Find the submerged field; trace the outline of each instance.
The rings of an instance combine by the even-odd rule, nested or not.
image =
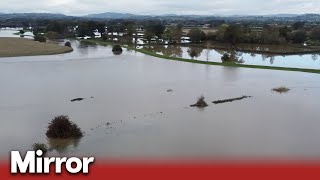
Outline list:
[[[320,93],[319,75],[307,73],[218,66],[171,61],[149,56],[138,52],[126,50],[120,55],[113,55],[111,46],[90,45],[72,41],[73,52],[59,55],[0,58],[0,80],[1,84],[0,95],[0,112],[3,122],[0,128],[0,157],[6,157],[9,151],[13,149],[24,151],[29,150],[34,142],[45,143],[53,149],[52,154],[82,155],[109,158],[157,158],[161,157],[176,158],[182,157],[231,158],[307,158],[320,157],[320,146],[318,142],[320,121],[318,112]],[[57,141],[47,139],[45,135],[49,121],[58,115],[66,115],[84,131],[84,137],[76,141],[69,140]],[[204,108],[190,107],[202,94],[209,106]],[[249,98],[215,105],[213,101],[235,98],[244,96],[253,96]],[[272,89],[283,86],[289,88],[290,92],[279,94]],[[84,100],[70,102],[76,98]]]
[[[7,57],[24,56],[45,55],[58,54],[70,52],[73,51],[71,47],[62,46],[57,44],[51,43],[43,43],[34,41],[30,39],[19,38],[11,37],[0,37],[0,57]]]
[[[173,60],[182,62],[186,62],[200,64],[220,66],[231,67],[236,67],[258,69],[278,70],[283,71],[292,71],[301,72],[316,73],[320,74],[320,65],[318,59],[318,54],[295,55],[293,56],[273,56],[269,57],[261,54],[262,60],[261,58],[257,58],[257,54],[248,54],[241,52],[236,52],[237,61],[222,62],[221,57],[226,51],[219,50],[213,49],[205,49],[191,46],[187,47],[182,47],[178,45],[155,45],[143,46],[123,45],[124,48],[145,54],[151,56],[169,60]],[[93,45],[114,45],[114,42],[107,42],[100,39],[91,39],[89,40],[83,40],[80,42]],[[270,62],[266,60],[270,57]]]

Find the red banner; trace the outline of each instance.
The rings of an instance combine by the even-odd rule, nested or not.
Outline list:
[[[263,162],[255,163],[234,163],[230,162],[222,163],[224,162],[214,163],[191,163],[193,162],[185,163],[163,163],[165,162],[157,163],[134,163],[95,163],[90,168],[89,174],[85,175],[81,174],[73,175],[65,171],[59,175],[52,173],[48,175],[12,175],[10,172],[10,165],[1,165],[0,168],[1,180],[8,179],[27,179],[31,180],[44,179],[66,179],[70,180],[75,179],[77,180],[86,178],[87,179],[93,179],[132,180],[164,180],[168,180],[172,179],[177,180],[181,179],[184,180],[198,180],[202,179],[233,180],[243,179],[248,180],[287,180],[285,179],[294,180],[320,180],[320,163],[309,162],[272,163],[268,162],[264,163]]]

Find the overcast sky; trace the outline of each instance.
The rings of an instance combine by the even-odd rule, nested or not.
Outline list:
[[[291,13],[295,14],[310,13],[320,13],[320,0],[31,0],[0,0],[0,12],[6,13],[27,12],[36,12],[59,13],[70,15],[82,15],[95,13],[108,12],[134,13],[137,14],[188,14],[211,15],[251,15],[255,14],[259,15],[268,14],[282,14]]]

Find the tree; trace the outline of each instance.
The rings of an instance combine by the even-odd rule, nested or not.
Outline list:
[[[98,23],[95,21],[88,21],[87,23],[88,29],[92,32],[97,29],[97,27]]]
[[[310,38],[313,40],[320,40],[320,26],[316,27],[311,30]]]
[[[167,27],[165,31],[164,30],[163,38],[167,40],[168,40],[169,43],[179,43],[181,42],[182,32],[182,28],[178,27],[179,26],[176,26],[172,27]]]
[[[226,29],[230,26],[227,24],[222,24],[218,29],[217,33],[216,34],[216,40],[219,41],[223,42],[224,40],[224,36]]]
[[[52,39],[63,39],[63,36],[57,32],[51,31],[49,31],[45,33],[47,38]]]
[[[289,40],[288,34],[292,31],[286,26],[279,28],[279,33],[280,37],[282,37],[286,39],[287,40]]]
[[[148,42],[149,44],[151,42],[152,38],[156,37],[155,36],[155,34],[151,32],[147,31],[145,31],[144,37]]]
[[[306,41],[307,36],[306,31],[302,30],[298,30],[296,31],[295,31],[291,33],[291,39],[293,43],[296,43],[300,44]]]
[[[293,29],[295,30],[302,29],[304,27],[305,23],[306,22],[304,22],[298,21],[300,22],[295,22],[292,26]]]
[[[125,27],[126,31],[126,35],[130,37],[132,37],[135,32],[135,30],[134,25],[130,23],[131,24],[127,24]]]
[[[167,27],[169,28],[166,28],[165,32],[164,30],[163,38],[168,41],[169,45],[173,40],[173,28],[171,27]]]
[[[117,32],[118,37],[120,33],[124,33],[125,32],[125,28],[124,24],[120,23],[119,23],[115,25],[114,30],[116,32]]]
[[[67,24],[66,24],[62,22],[55,21],[51,21],[48,25],[46,29],[47,32],[52,31],[50,32],[55,32],[61,34],[65,33],[67,29]]]
[[[211,40],[212,41],[216,40],[217,36],[217,33],[213,32],[209,32],[206,37],[207,40]]]
[[[247,36],[248,40],[248,43],[257,43],[255,44],[260,43],[261,43],[261,37],[260,33],[255,31],[251,31]]]
[[[42,42],[46,42],[46,38],[41,34],[36,34],[34,37],[34,41]]]
[[[261,42],[265,44],[277,44],[279,43],[280,33],[278,29],[276,28],[268,27],[264,27],[263,31],[261,35]]]
[[[183,34],[182,29],[182,25],[179,24],[175,27],[174,27],[172,35],[173,37],[173,41],[174,39],[175,43],[179,43],[181,42],[182,34]]]
[[[96,28],[101,35],[101,37],[102,37],[106,30],[105,29],[105,24],[103,23],[98,23],[96,27]]]
[[[204,32],[199,29],[191,29],[188,34],[188,35],[190,38],[191,42],[192,42],[196,43],[201,42],[201,41],[206,39],[206,36]]]
[[[165,27],[162,23],[156,22],[150,22],[144,27],[145,29],[145,33],[152,34],[153,34],[159,38],[161,38],[162,34],[164,33]]]
[[[224,34],[224,38],[223,38],[225,42],[230,43],[232,47],[235,47],[238,42],[239,42],[240,38],[241,34],[240,36],[240,31],[239,27],[238,27],[234,25],[232,25],[228,26],[225,30]]]
[[[92,36],[94,35],[93,31],[96,29],[96,25],[95,27],[94,23],[90,22],[83,22],[78,26],[77,30],[78,34],[78,36],[82,37],[87,36]]]
[[[110,32],[111,34],[111,40],[113,40],[113,34],[115,31],[115,26],[116,26],[115,22],[111,21],[112,22],[108,22],[107,25],[107,34],[108,32],[107,37]]]

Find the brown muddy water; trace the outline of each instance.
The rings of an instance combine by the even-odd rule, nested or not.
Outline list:
[[[0,157],[6,157],[11,150],[25,151],[30,149],[34,142],[49,144],[54,150],[51,154],[81,155],[88,156],[92,155],[107,158],[150,157],[154,158],[167,157],[201,157],[224,158],[246,157],[273,158],[282,157],[297,158],[320,157],[320,120],[319,116],[320,78],[318,74],[212,66],[164,60],[125,50],[121,55],[114,55],[109,47],[85,45],[73,40],[72,45],[74,51],[67,54],[30,57],[0,58],[0,112],[1,116],[0,137]],[[85,136],[79,141],[68,141],[58,142],[46,139],[45,133],[49,122],[57,115],[69,115],[71,120],[85,131]],[[213,105],[212,101],[244,96],[254,96],[250,98],[225,104]],[[203,94],[209,106],[203,109],[189,107]],[[271,88],[285,86],[291,89],[290,93],[283,94],[273,93]],[[74,98],[86,98],[82,101],[70,102]]]

